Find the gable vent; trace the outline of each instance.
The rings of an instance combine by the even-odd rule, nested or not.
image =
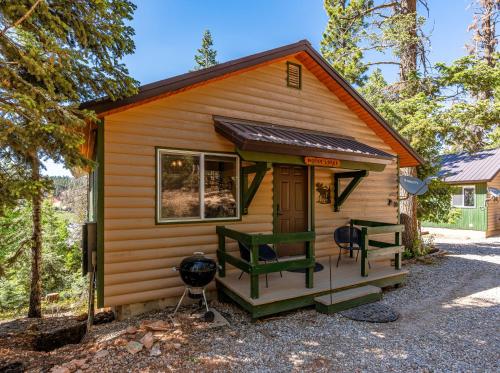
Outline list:
[[[287,86],[292,88],[301,89],[301,65],[290,62],[287,62]]]

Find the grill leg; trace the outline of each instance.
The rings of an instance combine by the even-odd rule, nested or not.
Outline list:
[[[185,289],[182,296],[181,297],[172,315],[172,317],[174,317],[180,306],[181,305],[184,298],[186,294],[186,293],[188,290],[186,287]]]
[[[203,289],[202,292],[203,298],[205,303],[206,311],[209,312],[209,310],[208,303],[206,298],[205,289]]]

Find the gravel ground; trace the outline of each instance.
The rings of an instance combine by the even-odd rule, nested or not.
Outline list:
[[[52,359],[59,363],[76,359],[85,359],[82,371],[118,372],[127,371],[155,372],[160,371],[285,372],[305,371],[372,372],[469,372],[500,372],[500,242],[490,240],[480,243],[450,241],[438,243],[439,247],[447,251],[448,256],[409,264],[410,272],[405,286],[385,293],[382,302],[395,308],[402,315],[397,322],[384,324],[375,324],[352,321],[339,315],[328,316],[317,313],[311,308],[252,323],[246,313],[233,306],[214,302],[213,306],[225,316],[231,325],[217,329],[197,329],[186,319],[181,319],[180,324],[156,336],[162,354],[153,357],[147,349],[133,355],[124,350],[127,342],[135,337],[123,333],[128,324],[140,327],[141,318],[95,327],[90,342],[83,346],[65,347],[46,355],[45,361]],[[166,312],[142,316],[152,320],[166,319]],[[36,364],[30,366],[33,371],[45,370]],[[135,341],[143,335],[140,328]]]

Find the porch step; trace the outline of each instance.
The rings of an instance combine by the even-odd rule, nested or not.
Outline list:
[[[332,295],[328,294],[314,298],[316,309],[319,312],[329,314],[335,313],[341,311],[361,305],[378,301],[382,298],[382,293],[381,288],[370,285],[363,286],[334,293]]]
[[[404,252],[404,246],[400,245],[395,245],[397,246],[390,246],[382,248],[371,248],[367,251],[367,255],[369,259],[372,258],[382,257]]]

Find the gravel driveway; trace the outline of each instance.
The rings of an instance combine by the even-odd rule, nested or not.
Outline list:
[[[442,372],[500,372],[500,242],[467,243],[461,242],[438,243],[449,255],[426,264],[418,263],[410,264],[410,273],[405,286],[385,293],[383,301],[400,312],[401,318],[393,323],[375,324],[352,321],[339,315],[329,316],[318,313],[311,309],[287,313],[278,317],[252,323],[246,313],[229,304],[213,304],[231,323],[227,327],[205,330],[190,329],[185,323],[156,337],[158,350],[155,356],[146,349],[133,355],[125,350],[126,341],[140,338],[140,333],[133,335],[122,334],[128,325],[140,326],[141,320],[135,319],[103,325],[95,328],[91,339],[86,345],[67,346],[39,358],[59,364],[71,361],[80,361],[80,371],[118,372],[129,371],[154,372],[160,371],[281,372],[323,371],[348,372]],[[146,315],[142,318],[166,320],[167,312]],[[29,368],[34,368],[41,362],[37,359]]]
[[[339,315],[327,316],[308,310],[290,314],[283,318],[255,324],[237,331],[238,338],[217,338],[213,341],[209,352],[203,355],[231,362],[231,369],[247,371],[358,371],[377,372],[400,371],[471,371],[480,372],[500,370],[500,242],[491,241],[477,244],[439,243],[439,247],[450,253],[442,259],[436,259],[434,264],[412,264],[406,286],[385,294],[383,302],[392,306],[402,314],[397,322],[385,324],[374,324],[351,321]]]

